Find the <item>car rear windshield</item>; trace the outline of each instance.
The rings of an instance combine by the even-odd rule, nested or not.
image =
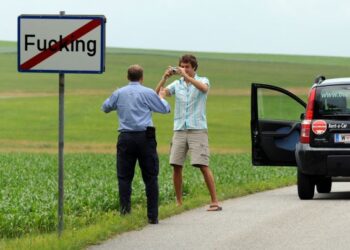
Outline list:
[[[315,106],[315,118],[322,118],[327,119],[325,118],[339,117],[339,119],[343,119],[350,120],[350,85],[337,85],[335,86],[321,86],[317,87],[316,93]]]

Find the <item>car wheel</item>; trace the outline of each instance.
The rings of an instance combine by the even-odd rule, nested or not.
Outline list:
[[[315,185],[314,176],[305,174],[303,173],[298,169],[297,182],[298,190],[298,194],[300,199],[303,200],[313,199],[314,195]]]
[[[321,180],[316,184],[318,194],[319,193],[330,193],[331,191],[332,186],[332,182],[331,178],[324,178]]]

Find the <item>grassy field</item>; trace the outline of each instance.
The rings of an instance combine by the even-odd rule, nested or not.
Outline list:
[[[57,158],[54,154],[2,153],[0,157],[1,162],[0,175],[4,180],[0,183],[1,196],[0,215],[0,238],[8,238],[0,241],[0,248],[3,246],[10,249],[30,245],[33,250],[47,247],[48,241],[41,242],[39,239],[44,235],[51,238],[56,229],[57,215]],[[115,160],[113,155],[109,154],[67,154],[66,159],[65,190],[65,225],[67,238],[63,238],[63,242],[68,241],[71,249],[77,249],[94,240],[82,238],[81,233],[90,225],[98,226],[106,222],[106,218],[114,217],[115,222],[123,225],[123,219],[118,215],[119,203],[116,195],[117,189],[115,174]],[[295,183],[295,168],[272,168],[267,170],[262,168],[255,169],[250,166],[250,154],[230,155],[213,155],[212,164],[220,200]],[[182,210],[175,208],[171,172],[166,155],[161,155],[160,160],[160,173],[159,177],[160,189],[160,216],[162,217],[182,211],[208,201],[207,191],[202,179],[200,171],[186,164],[184,174],[184,195],[185,205]],[[139,169],[137,169],[133,184],[132,204],[136,215],[132,215],[138,221],[136,225],[146,225],[146,219],[144,187]],[[107,234],[109,227],[97,230],[96,234]],[[68,249],[64,247],[59,248],[59,244],[49,248]],[[68,236],[72,234],[77,236],[74,241]],[[22,241],[10,238],[22,237]],[[135,227],[135,220],[129,226]]]
[[[134,182],[133,205],[133,215],[122,219],[118,214],[118,205],[114,155],[117,132],[117,119],[115,113],[106,115],[100,111],[101,103],[117,88],[126,84],[126,70],[129,65],[137,63],[145,68],[145,85],[154,89],[167,65],[176,65],[178,58],[184,52],[132,49],[108,48],[106,59],[106,73],[99,75],[66,75],[65,124],[66,179],[65,194],[65,233],[63,238],[58,240],[55,233],[57,217],[57,178],[58,74],[21,74],[17,72],[16,44],[11,42],[0,42],[0,239],[0,248],[17,249],[78,249],[107,238],[114,234],[141,227],[146,224],[144,188],[138,171]],[[321,74],[331,77],[347,76],[350,68],[350,58],[210,53],[198,52],[199,66],[198,74],[210,78],[211,86],[207,106],[210,148],[213,155],[211,163],[215,176],[220,200],[295,183],[295,170],[286,168],[252,168],[250,161],[250,86],[251,82],[270,83],[289,89],[304,99],[315,76]],[[161,162],[160,183],[161,201],[160,214],[163,218],[206,203],[209,198],[200,173],[187,165],[185,169],[185,207],[179,208],[174,207],[174,196],[171,180],[171,170],[168,165],[168,152],[172,134],[173,114],[166,115],[154,114],[154,122],[157,128],[157,139]],[[282,114],[277,103],[281,103],[277,97],[267,95],[263,102],[271,101],[261,113],[265,117]],[[169,98],[170,105],[174,108],[174,100]]]
[[[19,154],[0,154],[2,165],[0,171],[3,180],[0,184],[2,199],[0,207],[0,237],[12,238],[31,233],[37,234],[55,231],[57,218],[57,157],[52,154],[35,154],[21,153]],[[114,156],[110,154],[84,154],[70,154],[66,155],[65,178],[65,224],[68,229],[77,228],[96,223],[103,213],[119,210],[119,202],[117,198],[117,187]],[[277,180],[282,179],[286,180],[290,183],[294,181],[295,170],[278,168],[267,172],[263,169],[254,169],[250,167],[248,153],[235,156],[229,155],[214,155],[212,159],[213,171],[216,177],[216,182],[219,190],[227,190],[221,192],[221,196],[234,195],[227,192],[230,188],[241,189],[248,191],[255,185],[263,185],[269,182],[273,183]],[[163,206],[174,202],[174,193],[173,195],[171,168],[168,164],[168,156],[162,155],[160,159],[160,173],[159,177],[160,189],[160,204]],[[199,194],[206,192],[201,173],[187,164],[184,174],[184,200],[195,198]],[[133,189],[132,204],[140,205],[144,207],[146,203],[146,198],[144,194],[144,187],[138,167],[137,174],[133,183]]]
[[[198,74],[207,76],[211,82],[211,88],[208,100],[208,109],[209,133],[212,152],[225,153],[248,152],[249,148],[250,83],[255,82],[271,83],[291,90],[305,99],[308,90],[314,77],[319,74],[323,74],[329,77],[347,76],[350,66],[350,60],[346,58],[264,55],[198,53],[200,65]],[[66,75],[66,142],[67,152],[94,152],[111,153],[116,136],[117,122],[114,114],[105,115],[99,110],[102,103],[117,87],[123,86],[126,82],[125,72],[129,64],[140,63],[145,69],[145,85],[153,88],[160,78],[165,68],[169,65],[175,65],[181,52],[120,49],[109,49],[107,53],[106,72],[101,75]],[[4,52],[0,55],[0,72],[1,76],[0,93],[0,110],[3,118],[0,124],[0,141],[2,150],[9,151],[13,149],[25,151],[55,152],[57,136],[57,117],[58,103],[57,99],[58,85],[58,76],[54,74],[21,74],[16,71],[16,56],[14,44],[2,42],[0,46]],[[154,119],[158,132],[159,149],[161,153],[167,153],[172,131],[172,115],[160,115],[156,114]],[[169,100],[173,107],[173,100]]]

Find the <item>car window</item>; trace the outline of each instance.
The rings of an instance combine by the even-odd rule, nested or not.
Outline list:
[[[295,100],[289,96],[279,91],[262,88],[258,88],[258,118],[264,120],[268,119],[269,120],[277,120],[296,121],[300,121],[300,115],[305,112],[305,108],[299,103]]]
[[[315,112],[315,117],[320,118],[332,116],[350,116],[350,85],[340,85],[336,86],[330,86],[318,87],[316,91]]]

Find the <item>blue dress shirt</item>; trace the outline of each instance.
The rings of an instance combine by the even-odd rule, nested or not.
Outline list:
[[[143,85],[138,82],[130,82],[128,85],[116,90],[110,97],[106,99],[101,108],[105,113],[109,113],[111,111],[116,110],[119,118],[119,126],[118,131],[122,132],[129,131],[145,131],[148,126],[153,126],[152,117],[152,112],[165,113],[170,113],[170,107],[167,101],[159,97],[154,90],[143,86]]]

